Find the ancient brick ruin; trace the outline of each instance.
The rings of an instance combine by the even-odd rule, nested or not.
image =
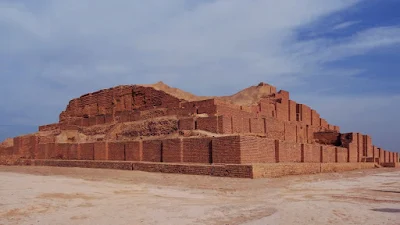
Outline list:
[[[4,164],[46,165],[115,168],[123,169],[241,177],[259,177],[346,170],[351,169],[398,165],[398,153],[391,152],[373,145],[370,136],[357,133],[340,133],[340,128],[329,123],[310,107],[291,100],[288,92],[263,83],[246,89],[232,96],[218,97],[198,97],[160,83],[153,85],[133,85],[119,86],[84,95],[70,101],[65,111],[61,113],[58,123],[40,126],[37,133],[17,137],[6,141],[0,145],[0,161]]]

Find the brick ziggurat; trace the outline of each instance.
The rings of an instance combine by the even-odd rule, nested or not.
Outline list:
[[[340,128],[330,124],[315,111],[306,105],[297,103],[289,98],[289,92],[283,90],[277,91],[275,87],[264,83],[250,87],[232,96],[216,97],[199,97],[168,86],[162,83],[151,85],[124,85],[84,95],[70,101],[65,111],[62,112],[58,123],[40,126],[37,133],[17,137],[7,140],[0,145],[0,163],[10,164],[93,167],[194,174],[253,178],[262,177],[274,177],[289,174],[298,174],[336,171],[385,166],[394,167],[398,165],[398,153],[391,152],[373,145],[370,136],[357,133],[340,133]]]

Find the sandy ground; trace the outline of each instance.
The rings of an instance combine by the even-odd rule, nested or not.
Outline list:
[[[43,167],[0,167],[0,224],[174,224],[238,224],[255,225],[280,224],[400,224],[400,169],[377,169],[339,173],[295,176],[273,179],[259,179],[255,180],[169,174],[147,173],[143,172],[91,169]]]

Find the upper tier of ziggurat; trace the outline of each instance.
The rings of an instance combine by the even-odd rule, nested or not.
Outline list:
[[[152,85],[123,85],[87,94],[71,100],[64,111],[60,114],[58,123],[40,126],[38,132],[31,134],[8,139],[0,145],[0,155],[3,161],[10,163],[20,161],[40,162],[49,161],[56,162],[92,163],[96,161],[134,162],[133,166],[147,166],[149,171],[157,167],[162,172],[181,172],[186,169],[195,174],[217,173],[218,168],[223,168],[222,176],[255,177],[268,173],[268,170],[288,170],[284,165],[298,166],[298,170],[314,170],[312,165],[329,165],[337,169],[364,164],[379,166],[397,166],[398,153],[391,152],[374,145],[369,135],[358,133],[340,133],[340,127],[327,122],[317,111],[306,105],[291,100],[288,92],[283,90],[277,91],[276,87],[263,83],[245,89],[231,96],[213,97],[200,97],[166,85],[160,82]],[[253,169],[252,174],[243,175],[248,169],[247,165],[264,165],[264,169],[257,172]],[[236,165],[239,169],[228,169]]]

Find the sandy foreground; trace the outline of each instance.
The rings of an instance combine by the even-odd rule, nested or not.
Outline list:
[[[378,169],[338,173],[296,176],[273,179],[240,179],[199,176],[96,169],[43,167],[0,167],[0,224],[175,224],[242,224],[251,225],[286,224],[400,224],[400,169]]]

